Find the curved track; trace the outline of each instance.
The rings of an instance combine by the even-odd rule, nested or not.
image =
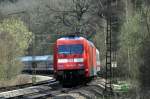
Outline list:
[[[46,90],[49,90],[50,88],[50,86],[55,86],[53,85],[59,84],[57,83],[59,82],[54,79],[50,80],[48,80],[39,82],[34,84],[30,83],[26,84],[13,86],[0,88],[1,91],[0,96],[0,97],[4,98],[8,98],[23,97],[24,95],[36,93]]]

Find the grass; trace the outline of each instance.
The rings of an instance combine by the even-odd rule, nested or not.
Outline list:
[[[0,87],[10,86],[22,84],[29,83],[31,82],[31,80],[28,76],[27,78],[27,75],[21,74],[19,75],[18,75],[15,77],[9,80],[0,81]]]

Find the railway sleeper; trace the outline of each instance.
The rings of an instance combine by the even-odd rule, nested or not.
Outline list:
[[[21,99],[46,99],[47,97],[51,97],[52,96],[50,92],[46,92],[44,93],[38,93],[34,95],[31,95],[25,96]]]

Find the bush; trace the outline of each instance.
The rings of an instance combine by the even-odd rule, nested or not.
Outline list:
[[[18,74],[21,70],[22,66],[18,59],[17,58],[23,55],[25,51],[25,49],[27,49],[32,39],[32,33],[28,31],[27,27],[26,27],[22,21],[18,19],[11,18],[9,19],[4,19],[0,25],[0,69],[0,80],[4,80],[9,79],[13,77]]]

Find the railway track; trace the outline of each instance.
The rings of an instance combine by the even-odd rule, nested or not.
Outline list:
[[[61,93],[62,94],[59,94],[52,98],[55,99],[102,99],[99,97],[103,97],[103,88],[101,86],[97,85],[81,85],[79,86],[67,89],[62,90]],[[51,99],[50,97],[49,99]]]
[[[34,93],[38,93],[49,90],[52,88],[49,86],[53,86],[59,83],[57,82],[59,81],[54,80],[56,79],[52,79],[50,80],[42,81],[34,84],[30,83],[26,84],[13,86],[0,88],[1,92],[0,94],[0,98],[5,98],[5,99],[9,98],[24,97],[26,95],[32,94]]]
[[[60,91],[62,92],[60,92],[61,94],[59,94],[52,98],[55,99],[105,99],[103,98],[104,96],[103,92],[104,90],[104,85],[100,83],[98,84],[94,83],[96,84],[92,83],[88,83],[87,85],[80,85],[75,87],[69,88],[67,88]],[[49,99],[51,99],[50,97]]]
[[[50,82],[54,82],[56,80],[54,79],[50,80],[46,80],[34,83],[33,85],[33,83],[29,83],[17,85],[13,86],[1,87],[0,88],[0,92],[10,91],[11,90],[15,90],[28,87],[33,86],[35,86],[49,83]]]
[[[8,90],[0,93],[0,98],[9,99],[11,98],[16,99],[60,99],[65,98],[70,99],[74,98],[75,99],[97,99],[97,97],[103,97],[103,84],[90,83],[86,85],[79,85],[74,87],[68,88],[63,88],[58,82],[53,79],[51,80],[44,81],[34,84],[30,84],[28,85],[26,84],[22,86],[20,84],[18,87],[18,84],[16,90],[14,86],[12,87]]]

